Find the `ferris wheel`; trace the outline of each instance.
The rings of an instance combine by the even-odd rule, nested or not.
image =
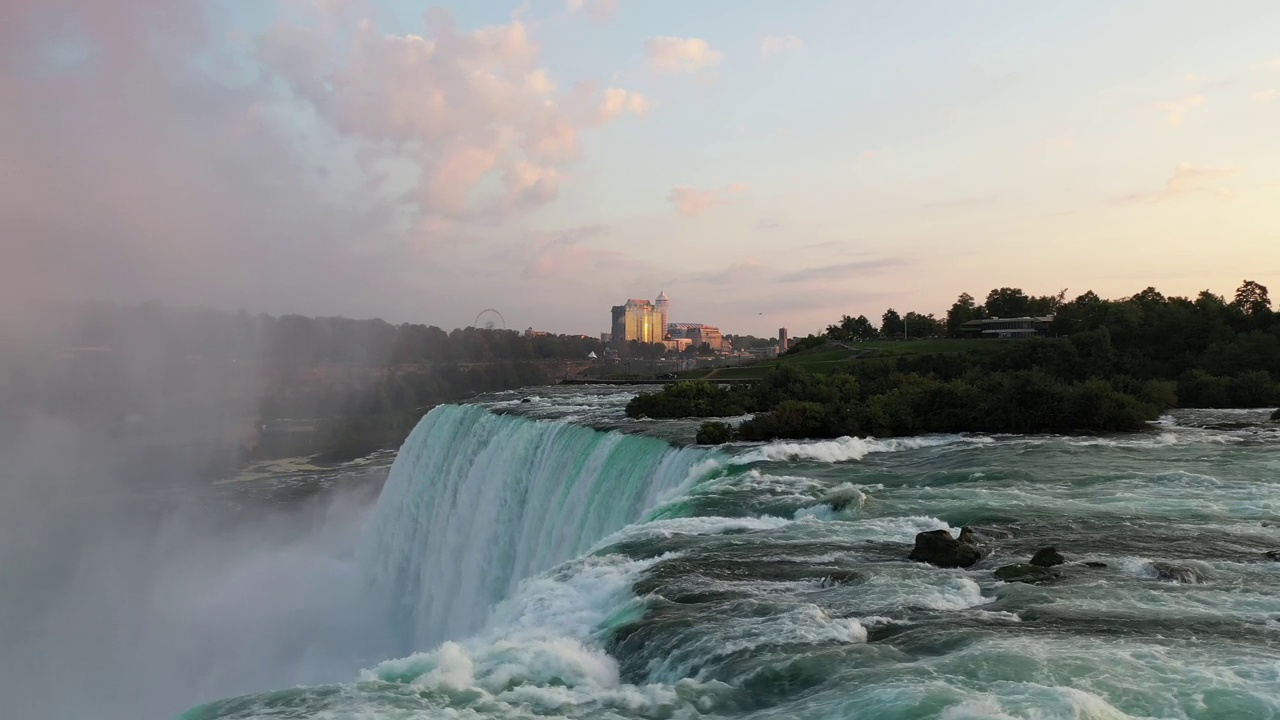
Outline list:
[[[505,318],[495,309],[484,309],[476,317],[473,324],[474,327],[492,330],[506,330]]]

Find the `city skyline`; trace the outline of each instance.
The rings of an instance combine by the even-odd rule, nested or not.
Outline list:
[[[877,319],[886,308],[942,314],[958,294],[1014,285],[1034,294],[1095,292],[1117,298],[1153,285],[1167,294],[1231,293],[1242,279],[1280,283],[1280,51],[1273,42],[1280,6],[1261,0],[1178,6],[1093,2],[1059,6],[1020,3],[930,4],[707,2],[592,0],[440,3],[428,10],[409,0],[192,1],[140,0],[110,7],[78,0],[17,0],[0,29],[0,103],[20,110],[0,116],[0,229],[7,252],[0,301],[17,308],[30,299],[152,301],[282,314],[339,315],[462,327],[486,306],[502,309],[513,326],[592,335],[604,329],[599,308],[660,288],[680,299],[682,317],[710,318],[727,331],[767,338],[783,326],[803,337],[850,313]]]

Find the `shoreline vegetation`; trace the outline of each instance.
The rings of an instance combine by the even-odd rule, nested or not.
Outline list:
[[[754,415],[736,427],[712,419],[702,425],[696,437],[699,444],[782,439],[823,439],[849,435],[886,437],[932,433],[1104,433],[1138,431],[1171,407],[1264,408],[1280,406],[1280,315],[1272,311],[1266,288],[1247,280],[1231,302],[1206,290],[1194,299],[1164,296],[1151,288],[1123,300],[1104,300],[1090,292],[1066,302],[1062,296],[1033,298],[1014,288],[993,289],[982,306],[963,294],[943,321],[933,321],[939,332],[957,335],[961,324],[976,318],[1053,314],[1049,336],[1007,340],[981,339],[926,342],[934,351],[860,357],[810,370],[799,360],[843,344],[892,335],[900,317],[890,309],[878,331],[865,317],[845,319],[822,335],[805,338],[775,363],[755,369],[756,383],[723,387],[710,380],[685,381],[633,399],[625,410],[630,417],[669,418],[709,418]],[[936,352],[939,342],[949,343],[950,352]],[[904,348],[921,341],[903,340]]]

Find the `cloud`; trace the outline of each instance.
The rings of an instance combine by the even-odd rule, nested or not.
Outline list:
[[[641,116],[648,114],[650,105],[646,96],[637,92],[616,88],[607,88],[604,92],[602,100],[597,109],[597,117],[599,122],[604,123],[610,122],[627,112]]]
[[[636,265],[631,259],[621,252],[591,247],[589,241],[606,236],[611,231],[608,225],[591,225],[556,231],[537,231],[529,234],[524,245],[525,250],[521,277],[525,279],[541,280],[571,276],[591,277],[609,271],[615,272]]]
[[[1256,92],[1251,96],[1251,102],[1260,104],[1269,102],[1275,98],[1277,94],[1275,89],[1269,89]]]
[[[693,218],[698,216],[724,201],[731,195],[745,191],[745,185],[739,184],[731,184],[722,188],[706,189],[698,189],[682,186],[673,188],[668,195],[668,199],[674,206],[677,212],[683,216]]]
[[[823,280],[842,279],[853,275],[874,273],[878,271],[903,266],[907,264],[904,260],[895,258],[883,258],[885,259],[868,260],[832,265],[808,268],[786,274],[778,279],[782,282],[790,283]]]
[[[659,72],[671,74],[693,73],[720,65],[724,54],[711,48],[706,40],[698,38],[684,38],[668,36],[650,38],[645,41],[645,48],[651,67]]]
[[[1188,114],[1193,108],[1198,107],[1206,103],[1207,99],[1204,95],[1196,94],[1177,100],[1156,104],[1156,109],[1166,115],[1166,122],[1169,127],[1180,127]]]
[[[782,54],[801,51],[806,47],[804,41],[792,34],[784,35],[770,35],[763,38],[760,48],[761,56],[766,59]]]
[[[723,270],[699,274],[688,278],[688,283],[710,285],[737,285],[760,280],[768,275],[768,266],[754,258],[747,258],[741,261],[733,263]]]
[[[594,21],[601,24],[612,22],[616,18],[619,7],[619,0],[567,0],[566,9],[571,13],[584,12]]]
[[[779,222],[769,219],[760,219],[756,225],[756,230],[772,230],[781,227]]]
[[[1126,203],[1172,200],[1212,190],[1221,197],[1230,196],[1231,190],[1222,186],[1223,181],[1242,173],[1242,169],[1234,166],[1218,167],[1201,167],[1184,163],[1177,166],[1162,190],[1156,192],[1132,194],[1121,198],[1119,202]]]
[[[556,200],[590,128],[648,107],[643,95],[613,88],[579,103],[558,87],[529,28],[518,21],[470,30],[457,28],[448,14],[433,12],[425,35],[387,33],[359,15],[362,3],[298,4],[269,30],[232,45],[195,3],[141,0],[118,6],[76,0],[20,1],[0,29],[0,107],[23,109],[0,114],[5,161],[0,164],[0,231],[6,250],[0,273],[0,299],[49,296],[243,307],[259,311],[325,313],[443,321],[460,291],[473,293],[462,265],[439,260],[476,257],[450,251]],[[84,55],[49,72],[31,72],[67,42],[70,27]],[[258,80],[237,70],[249,66]]]
[[[1036,144],[1033,148],[1038,152],[1047,155],[1055,156],[1060,155],[1069,155],[1076,150],[1078,143],[1078,138],[1074,130],[1051,135],[1041,142]]]

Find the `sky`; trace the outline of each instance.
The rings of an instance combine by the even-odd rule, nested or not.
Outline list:
[[[958,294],[1014,285],[1034,294],[1126,296],[1153,285],[1167,294],[1230,293],[1245,278],[1280,286],[1280,2],[843,2],[735,0],[472,0],[430,4],[400,0],[4,0],[0,22],[0,301],[12,308],[45,299],[161,303],[465,326],[484,308],[497,308],[511,328],[594,334],[608,329],[610,305],[667,292],[673,321],[711,323],[733,333],[816,332],[845,314],[878,317],[887,307],[942,315]]]

